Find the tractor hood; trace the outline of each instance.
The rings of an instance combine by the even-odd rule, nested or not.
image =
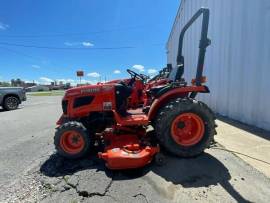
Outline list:
[[[63,97],[78,96],[76,95],[88,94],[92,94],[99,93],[105,91],[110,91],[115,88],[114,87],[116,83],[99,83],[101,84],[92,85],[88,85],[72,88],[66,91],[65,96]]]

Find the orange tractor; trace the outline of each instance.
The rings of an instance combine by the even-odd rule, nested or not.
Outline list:
[[[201,154],[209,145],[212,140],[215,133],[215,118],[213,113],[207,105],[194,99],[198,93],[209,93],[208,87],[204,85],[205,79],[202,75],[206,48],[211,43],[207,37],[209,18],[209,10],[205,8],[201,8],[191,19],[182,30],[179,39],[179,46],[176,67],[164,71],[165,74],[160,74],[155,78],[147,82],[146,76],[137,73],[131,70],[127,70],[132,77],[128,79],[111,81],[107,83],[102,83],[95,85],[83,86],[67,90],[62,101],[63,114],[58,121],[54,141],[58,153],[66,158],[75,159],[89,155],[89,151],[95,147],[99,149],[98,156],[105,161],[107,167],[111,169],[125,169],[142,167],[151,162],[154,157],[158,161],[162,161],[159,151],[161,146],[171,153],[181,157],[192,157]],[[202,14],[202,27],[196,78],[191,85],[187,85],[187,83],[182,77],[184,70],[184,58],[182,55],[182,50],[184,35],[186,31]],[[149,133],[148,126],[153,126],[154,133]],[[169,77],[165,76],[169,73]]]

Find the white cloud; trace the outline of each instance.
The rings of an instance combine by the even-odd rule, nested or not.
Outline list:
[[[93,47],[94,45],[94,44],[88,41],[85,41],[81,42],[64,42],[64,45],[67,46],[80,46],[89,47]]]
[[[74,44],[70,42],[65,42],[64,45],[69,46],[73,46]]]
[[[73,83],[76,81],[72,79],[56,79],[57,82],[69,83]]]
[[[5,24],[1,22],[0,23],[0,30],[5,30],[9,28],[9,25]]]
[[[39,81],[35,80],[31,80],[25,79],[23,81],[26,83],[34,83],[39,84]]]
[[[114,74],[120,74],[122,72],[119,70],[114,70]]]
[[[69,83],[73,86],[76,86],[78,82],[73,79],[67,78],[67,79],[65,78],[53,80],[53,79],[46,77],[41,77],[40,76],[39,81],[35,81],[35,83],[37,83],[38,85],[38,83],[42,84],[47,85],[51,84],[51,82],[55,82],[56,81],[58,85],[61,81],[64,84]]]
[[[89,42],[82,42],[82,45],[86,47],[91,47],[95,45]]]
[[[73,86],[76,86],[77,84],[75,80],[73,79],[56,79],[56,80],[58,84],[61,82],[64,84],[69,83]]]
[[[88,73],[87,76],[91,77],[95,77],[96,78],[102,76],[100,74],[96,72],[91,72],[93,73]]]
[[[133,65],[132,69],[133,68],[139,70],[141,72],[145,71],[144,70],[144,66],[142,65]]]
[[[147,70],[148,74],[152,75],[157,73],[157,70],[152,68],[153,69],[149,69]]]
[[[32,65],[32,68],[38,69],[42,68],[38,65]]]
[[[93,80],[88,80],[82,79],[81,82],[81,84],[95,84],[98,82],[95,80],[91,81]],[[79,82],[78,83],[79,85]]]
[[[39,84],[39,81],[35,80],[24,80],[26,84],[27,83],[32,83]]]
[[[46,77],[40,77],[41,83],[44,84],[51,84],[49,83],[53,82],[55,81],[51,79]]]

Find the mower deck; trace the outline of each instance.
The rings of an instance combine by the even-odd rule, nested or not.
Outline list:
[[[131,134],[127,134],[115,135],[111,132],[107,132],[104,136],[106,143],[109,143],[105,148],[104,152],[98,153],[99,157],[106,161],[106,166],[111,169],[126,169],[139,168],[144,166],[150,163],[155,155],[159,152],[159,146],[153,146],[150,144],[142,143],[139,135]]]

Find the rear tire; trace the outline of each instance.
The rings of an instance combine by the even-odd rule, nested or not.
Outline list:
[[[193,157],[198,155],[202,153],[206,148],[210,146],[211,141],[216,133],[215,128],[215,117],[213,113],[209,107],[205,104],[199,101],[189,98],[178,98],[171,101],[158,112],[155,122],[155,129],[157,137],[161,145],[162,145],[170,152],[178,156],[183,157]]]
[[[20,102],[18,98],[14,96],[7,96],[4,100],[3,104],[3,108],[8,111],[17,109],[19,105]]]
[[[81,123],[73,121],[72,121],[65,123],[58,128],[55,133],[54,141],[55,147],[58,153],[59,154],[64,157],[70,159],[75,159],[83,157],[88,154],[91,145],[90,140],[90,136],[87,130]]]

